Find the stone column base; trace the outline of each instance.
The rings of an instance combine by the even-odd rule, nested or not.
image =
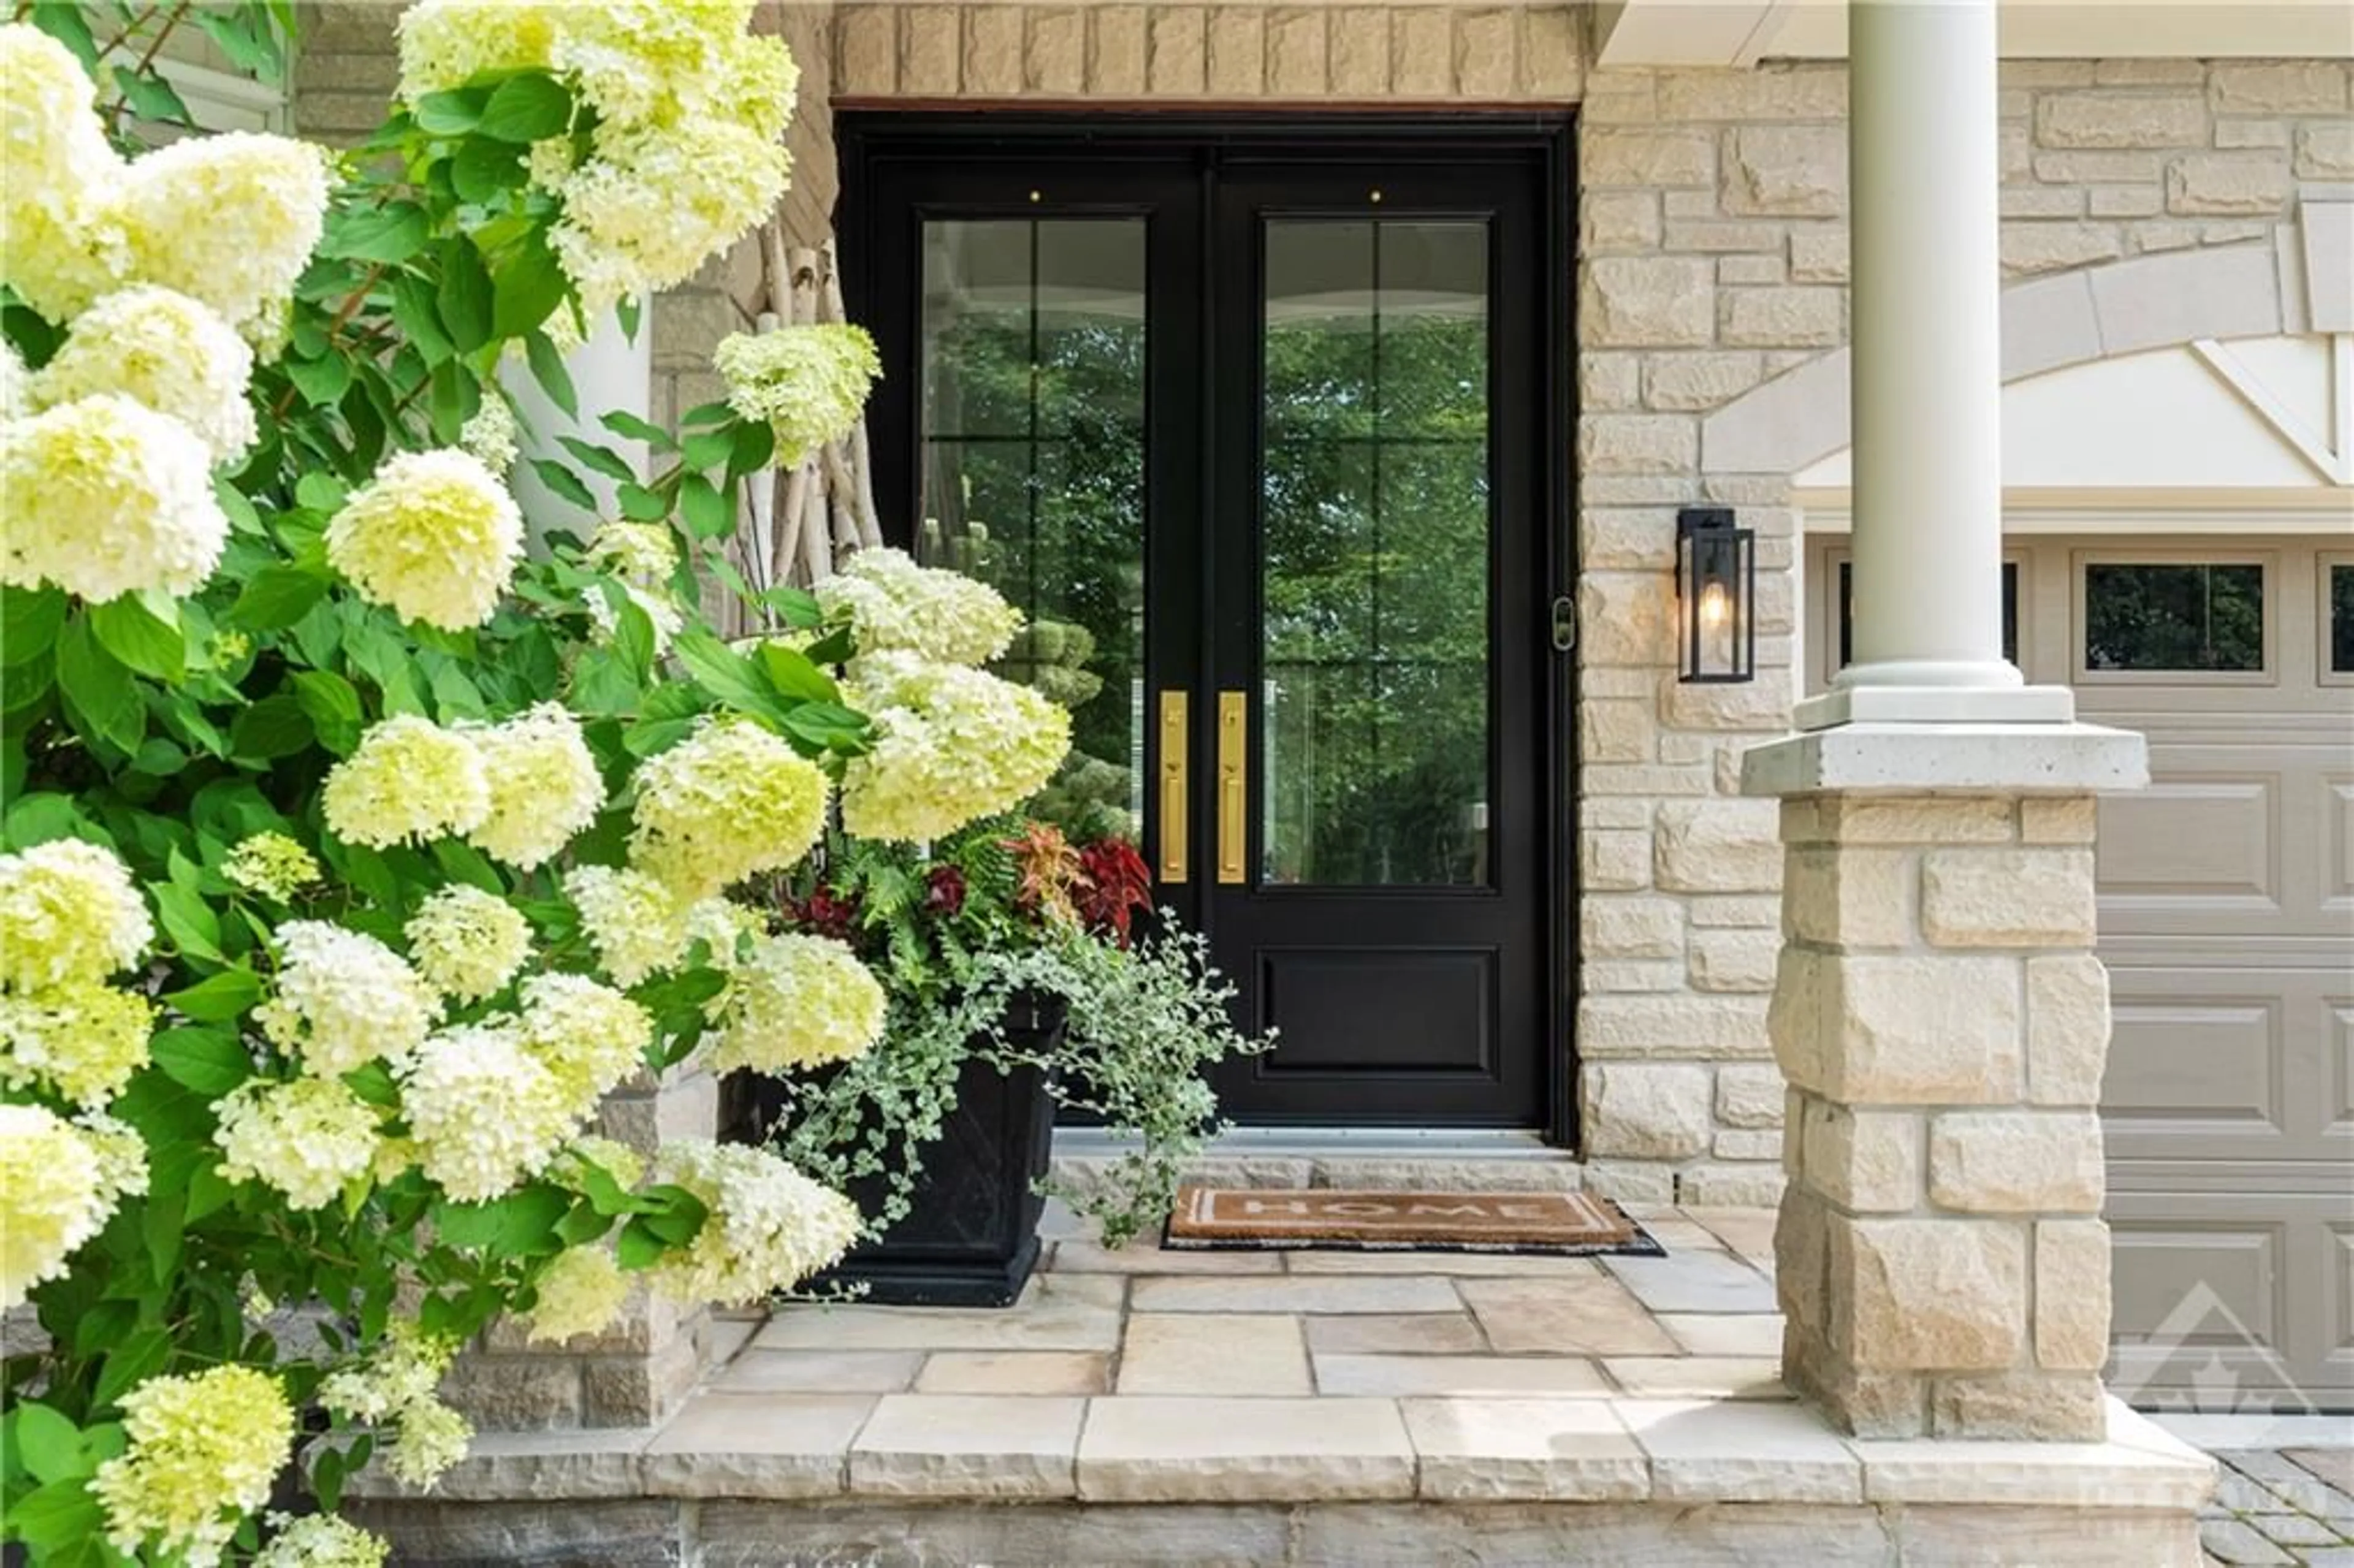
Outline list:
[[[2099,1371],[2108,1352],[2109,1265],[2098,1097],[2109,1025],[2105,974],[2094,958],[2094,790],[2137,785],[2145,769],[2140,737],[2080,726],[1853,727],[1797,736],[1749,754],[1744,786],[1783,797],[1785,938],[1767,1029],[1789,1089],[1777,1254],[1787,1379],[1856,1436],[2099,1440],[2105,1418]]]
[[[444,1383],[443,1396],[485,1433],[656,1426],[675,1412],[712,1360],[716,1321],[706,1307],[681,1308],[649,1295],[642,1285],[636,1287],[615,1321],[599,1334],[557,1342],[532,1342],[525,1324],[502,1319],[461,1356]],[[708,1073],[674,1071],[658,1082],[642,1074],[609,1096],[599,1113],[598,1132],[650,1157],[668,1139],[713,1137],[718,1124],[717,1084]]]

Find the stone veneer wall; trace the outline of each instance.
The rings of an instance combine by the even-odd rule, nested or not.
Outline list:
[[[1601,71],[1589,74],[1580,118],[1579,390],[1583,980],[1579,1023],[1585,1145],[1596,1186],[1659,1197],[1671,1171],[1681,1197],[1702,1202],[1766,1195],[1777,1178],[1755,1161],[1778,1153],[1781,1089],[1761,1025],[1778,943],[1775,803],[1734,800],[1739,752],[1785,725],[1793,694],[1797,532],[1787,473],[1721,471],[1700,439],[1703,416],[1847,341],[1845,67],[1809,63],[1740,72]],[[2002,69],[2002,253],[2007,283],[2157,252],[2243,244],[2272,269],[2275,231],[2292,223],[2300,182],[2354,180],[2354,128],[2342,62],[2010,61]],[[1732,503],[1760,535],[1760,680],[1749,686],[1681,687],[1673,677],[1673,509],[1701,500]],[[2012,313],[2006,357],[2038,358],[2034,316]]]

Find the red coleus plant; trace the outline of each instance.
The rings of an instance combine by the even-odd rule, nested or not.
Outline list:
[[[1149,869],[1138,850],[1124,838],[1108,837],[1088,844],[1080,853],[1081,876],[1071,895],[1078,916],[1093,930],[1113,936],[1124,948],[1129,944],[1133,915],[1150,906]]]

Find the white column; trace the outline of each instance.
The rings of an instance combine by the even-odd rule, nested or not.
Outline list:
[[[2063,688],[2029,692],[2000,650],[2001,512],[1998,111],[1996,0],[1854,0],[1850,8],[1855,660],[1826,695],[1800,706],[1801,728],[1864,720],[2069,720],[2073,705]]]
[[[565,414],[543,391],[519,355],[502,364],[501,377],[526,427],[519,442],[524,460],[552,458],[570,465],[599,500],[604,517],[618,516],[616,481],[583,467],[560,446],[558,437],[568,435],[615,450],[642,477],[648,473],[649,452],[643,441],[618,435],[599,423],[604,414],[619,410],[652,421],[652,321],[650,309],[633,338],[623,332],[618,313],[609,313],[586,340],[563,356],[577,396],[578,418]],[[511,479],[534,541],[559,527],[585,539],[597,524],[547,489],[525,460],[518,464]]]

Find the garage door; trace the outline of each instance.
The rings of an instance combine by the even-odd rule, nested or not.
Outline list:
[[[2103,956],[2111,969],[2115,1030],[2104,1099],[2110,1162],[2118,1387],[2143,1404],[2248,1408],[2354,1405],[2354,559],[2293,541],[2126,550],[2090,539],[2031,551],[2037,630],[2067,619],[2062,646],[2037,638],[2036,676],[2073,682],[2084,718],[2141,731],[2150,744],[2151,788],[2102,802],[2099,855]]]
[[[2102,801],[2098,857],[2102,955],[2111,970],[2115,1029],[2104,1097],[2115,1249],[2115,1388],[2142,1406],[2216,1410],[2354,1409],[2354,546],[2296,539],[2173,539],[2147,549],[2122,536],[2014,538],[2007,553],[2006,640],[2031,681],[2074,685],[2082,718],[2143,732],[2149,743],[2152,788]],[[1820,555],[1825,665],[1839,658],[1840,552]]]

